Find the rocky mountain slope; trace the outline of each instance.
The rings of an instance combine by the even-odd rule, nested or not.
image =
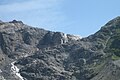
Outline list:
[[[10,22],[4,22],[0,21],[0,80],[120,80],[120,46],[120,17],[118,17],[110,21],[97,32],[96,33],[85,38],[81,38],[78,36],[67,34],[65,34],[61,32],[56,32],[48,31],[43,29],[37,28],[32,27],[25,24],[23,22],[14,20]]]

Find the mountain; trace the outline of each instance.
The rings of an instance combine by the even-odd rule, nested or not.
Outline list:
[[[60,32],[54,32],[45,30],[40,28],[36,28],[29,26],[25,24],[21,21],[18,21],[14,20],[10,22],[6,22],[0,21],[0,80],[120,80],[120,46],[120,17],[116,17],[116,18],[110,21],[106,24],[98,31],[96,33],[84,38],[81,38],[78,36],[67,34]]]

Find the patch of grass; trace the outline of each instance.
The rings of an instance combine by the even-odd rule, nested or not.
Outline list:
[[[119,60],[120,58],[119,56],[113,55],[112,58],[112,60]]]

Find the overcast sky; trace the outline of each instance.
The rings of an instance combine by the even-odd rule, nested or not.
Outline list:
[[[14,19],[23,21],[26,24],[36,27],[44,28],[45,29],[55,31],[61,31],[61,32],[73,34],[83,36],[87,36],[99,30],[101,26],[102,26],[108,21],[120,15],[120,0],[0,0],[0,19],[3,21],[10,21]]]

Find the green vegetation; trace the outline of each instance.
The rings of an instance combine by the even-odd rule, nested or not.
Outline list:
[[[110,46],[108,47],[110,48],[109,51],[117,56],[119,56],[120,58],[120,37],[116,36],[116,38],[114,35],[113,39],[115,40],[112,41]]]
[[[100,72],[98,71],[102,69],[100,68],[104,68],[103,67],[105,63],[106,62],[102,62],[104,63],[96,64],[94,67],[95,72]]]
[[[119,56],[113,55],[112,58],[112,60],[119,60],[120,58]]]
[[[120,60],[120,29],[118,28],[117,28],[113,30],[114,36],[113,34],[107,43],[107,46],[105,50],[105,52],[109,53],[110,55],[110,52],[112,56],[111,57],[112,60]]]
[[[114,33],[117,33],[113,35],[112,35],[110,39],[107,44],[106,52],[111,53],[114,55],[118,56],[119,58],[120,56],[120,29],[115,29]]]
[[[117,29],[115,30],[117,34],[120,34],[120,29]]]

